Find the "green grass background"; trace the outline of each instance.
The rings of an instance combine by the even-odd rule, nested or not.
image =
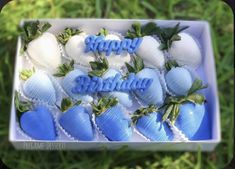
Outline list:
[[[117,0],[113,1],[109,0],[98,0],[94,1],[88,0],[17,0],[10,3],[5,7],[0,15],[0,113],[0,157],[9,167],[18,169],[55,168],[61,169],[90,168],[104,169],[109,168],[122,169],[131,168],[135,169],[156,168],[178,169],[203,168],[223,168],[231,160],[233,152],[233,115],[234,97],[233,88],[234,84],[233,80],[234,72],[233,65],[234,61],[233,54],[233,17],[231,9],[223,2],[218,0],[212,0],[208,1],[202,0],[143,0],[139,1],[135,0]],[[11,145],[8,140],[8,131],[10,108],[11,94],[16,43],[19,32],[17,27],[19,22],[22,18],[58,18],[56,17],[71,18],[81,18],[85,17],[100,18],[146,18],[169,19],[177,19],[208,20],[211,24],[214,53],[216,63],[221,114],[222,141],[214,152],[209,153],[195,152],[141,152],[125,151],[121,150],[112,152],[107,151],[95,152],[57,151],[50,152],[36,151],[27,152],[25,151],[16,151]]]

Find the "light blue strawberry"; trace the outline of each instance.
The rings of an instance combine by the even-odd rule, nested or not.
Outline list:
[[[106,58],[103,58],[98,61],[90,62],[90,64],[92,71],[89,72],[89,75],[92,76],[96,76],[101,77],[104,79],[110,78],[114,77],[119,74],[121,79],[121,72],[115,69],[111,68],[109,68],[108,62]],[[118,99],[119,103],[126,107],[131,107],[133,104],[133,99],[130,94],[129,92],[117,91],[112,91],[110,92],[102,92],[102,95],[110,97],[110,96],[115,97]]]
[[[187,95],[187,94],[193,83],[193,81],[192,77],[190,73],[186,68],[180,67],[173,67],[166,73],[165,77],[167,86],[170,91],[171,92],[176,95],[182,96],[183,95]]]
[[[90,141],[94,139],[94,133],[93,126],[91,121],[91,117],[87,110],[83,107],[79,105],[76,105],[69,108],[63,114],[60,118],[59,121],[60,124],[63,128],[68,133],[73,137],[79,140],[86,141]]]
[[[141,108],[135,111],[132,116],[133,123],[135,124],[137,130],[146,137],[152,141],[171,141],[173,138],[173,134],[168,124],[167,123],[162,121],[162,114],[152,105],[148,106],[150,107],[145,108]]]
[[[116,98],[112,98],[102,97],[102,98],[98,100],[98,104],[97,105],[93,104],[93,111],[95,114],[95,120],[96,124],[98,127],[106,137],[107,138],[111,141],[127,141],[131,138],[132,134],[132,129],[130,124],[130,119],[126,118],[123,113],[121,109],[117,104],[118,102]]]
[[[48,75],[42,72],[35,72],[31,70],[23,70],[20,74],[20,78],[25,81],[23,85],[23,93],[29,98],[45,102],[51,105],[55,104],[56,102],[56,92],[52,82],[48,76]]]
[[[208,111],[207,113],[204,104],[196,104],[188,102],[188,103],[183,104],[180,106],[180,110],[179,115],[176,120],[175,122],[175,126],[185,134],[187,138],[191,139],[189,140],[194,140],[194,137],[195,135],[198,131],[203,121],[204,116],[207,116]],[[205,126],[207,128],[203,129],[205,130],[201,129],[201,137],[204,137],[204,135],[208,135],[206,134],[211,131],[206,130],[209,129]]]
[[[35,107],[35,109],[31,111],[28,111],[22,114],[22,115],[20,118],[20,125],[22,129],[26,134],[35,139],[40,140],[55,140],[56,138],[56,131],[55,126],[51,112],[44,106],[40,105],[40,106]]]
[[[143,91],[137,90],[134,91],[138,98],[144,103],[148,105],[152,104],[154,105],[158,105],[158,106],[163,104],[165,95],[164,91],[160,82],[159,76],[156,69],[146,68],[144,68],[144,64],[142,58],[138,56],[137,56],[133,58],[133,66],[129,65],[131,64],[126,63],[126,66],[129,73],[135,73],[138,78],[145,78],[152,79],[152,83],[151,84],[148,88]]]
[[[78,69],[74,69],[74,62],[73,60],[69,63],[65,63],[61,65],[56,69],[58,69],[57,73],[54,74],[54,76],[60,77],[64,77],[61,83],[62,87],[67,94],[72,98],[76,100],[82,100],[86,102],[91,102],[93,101],[93,97],[91,95],[87,94],[81,94],[75,93],[73,92],[74,86],[75,88],[77,84],[76,79],[79,76],[83,75],[87,75],[88,74]]]

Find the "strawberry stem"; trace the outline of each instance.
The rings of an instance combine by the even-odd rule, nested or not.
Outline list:
[[[30,110],[32,103],[28,101],[24,101],[20,100],[20,96],[19,92],[15,91],[15,94],[14,101],[16,109],[16,113],[18,118],[19,119],[23,113]]]
[[[20,72],[20,79],[25,81],[29,78],[35,73],[35,69],[34,68],[32,69],[25,69]]]
[[[149,114],[154,112],[158,112],[160,110],[154,105],[150,105],[147,107],[143,107],[136,110],[132,115],[131,119],[134,125],[135,124],[136,124],[139,118],[142,118],[140,117],[145,116]]]
[[[100,29],[99,33],[96,35],[101,36],[102,35],[103,36],[107,36],[109,33],[107,29],[103,28],[101,29]]]
[[[74,60],[70,61],[72,62],[62,64],[58,66],[60,67],[57,68],[57,72],[54,74],[53,75],[57,77],[63,77],[71,71],[74,70]]]
[[[125,65],[126,63],[126,67],[129,73],[135,73],[135,74],[139,72],[144,69],[144,65],[143,60],[140,56],[137,56],[133,58],[133,66],[132,66],[128,63],[126,61]]]
[[[174,60],[169,60],[165,63],[165,67],[168,72],[170,70],[174,67],[179,67],[178,63]]]
[[[92,102],[91,105],[93,109],[93,113],[97,116],[101,115],[103,113],[108,109],[117,105],[118,101],[116,97],[109,97],[103,96],[105,97],[100,98],[97,103]]]
[[[70,38],[75,35],[80,35],[78,34],[82,33],[82,31],[78,29],[69,28],[65,28],[64,31],[57,36],[58,41],[64,45],[65,45]]]
[[[95,76],[102,77],[107,70],[108,70],[109,66],[107,59],[104,57],[101,58],[97,61],[92,61],[89,63],[91,67],[92,70],[89,73],[88,71],[88,75],[93,76]]]

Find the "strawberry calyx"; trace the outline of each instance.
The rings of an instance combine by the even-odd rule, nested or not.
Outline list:
[[[98,99],[97,103],[94,102],[94,100],[91,104],[91,105],[93,109],[93,113],[97,116],[101,115],[103,113],[110,108],[111,108],[117,105],[118,103],[118,101],[116,97],[108,97],[104,96],[104,97]]]
[[[101,58],[98,59],[100,60],[94,61],[89,62],[90,65],[92,70],[88,72],[88,75],[91,76],[95,76],[102,77],[109,68],[109,65],[107,59],[105,57],[101,57]]]
[[[28,101],[24,101],[20,99],[20,95],[19,92],[15,91],[14,102],[15,104],[17,117],[20,118],[23,113],[30,110],[32,103]]]
[[[174,60],[169,60],[165,63],[165,67],[167,71],[168,71],[175,67],[180,67],[178,63]]]
[[[152,35],[156,34],[157,31],[158,33],[160,28],[155,24],[157,23],[151,22],[147,23],[146,25],[140,26],[142,25],[138,22],[134,22],[136,23],[132,24],[131,29],[128,30],[126,34],[126,38],[130,38],[131,39],[145,36]]]
[[[23,69],[20,73],[20,79],[25,81],[31,77],[35,72],[35,68],[34,67],[31,69]]]
[[[109,31],[105,28],[101,28],[97,35],[98,36],[107,36],[109,33]]]
[[[27,46],[29,42],[37,38],[45,32],[51,27],[51,24],[47,22],[39,22],[38,20],[36,21],[28,21],[24,23],[22,30],[21,37],[24,43],[24,48],[23,46],[24,52],[27,48]]]
[[[54,75],[53,73],[54,76],[59,77],[63,77],[67,74],[73,70],[74,70],[74,60],[72,60],[68,63],[65,63],[58,66],[57,71]]]
[[[136,123],[140,117],[141,118],[143,116],[145,116],[149,114],[154,112],[158,112],[160,110],[154,105],[150,105],[147,107],[143,107],[136,110],[132,115],[131,119],[133,123],[133,124],[137,124]]]
[[[126,62],[125,64],[127,69],[129,73],[133,73],[137,74],[139,72],[144,69],[144,64],[143,59],[139,56],[137,56],[133,58],[133,66],[132,66],[128,63]]]
[[[166,99],[165,104],[160,108],[164,108],[164,114],[162,119],[164,122],[167,118],[168,119],[174,124],[179,114],[180,110],[180,105],[185,104],[183,103],[190,102],[196,104],[202,104],[207,101],[206,100],[205,96],[201,94],[195,92],[197,92],[197,91],[208,87],[207,85],[203,85],[201,80],[200,79],[196,79],[192,85],[186,96],[168,96]]]
[[[58,41],[62,44],[65,45],[70,38],[75,35],[78,35],[84,31],[78,30],[80,29],[70,28],[65,28],[64,31],[57,36]]]
[[[82,102],[83,101],[79,100],[74,103],[72,101],[68,96],[67,98],[63,98],[61,104],[61,105],[59,109],[63,112],[67,111],[69,109],[74,106],[80,105]]]

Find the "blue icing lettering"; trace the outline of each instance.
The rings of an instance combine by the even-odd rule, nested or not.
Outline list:
[[[105,41],[104,36],[98,36],[90,35],[92,36],[88,36],[85,40],[85,46],[86,44],[85,52],[105,52],[106,56],[108,56],[113,52],[118,55],[122,54],[120,53],[124,51],[125,51],[131,54],[133,54],[137,49],[140,45],[142,41],[142,38],[126,39],[128,38],[121,40],[106,40]]]
[[[151,84],[153,81],[153,79],[147,78],[139,78],[132,73],[130,73],[126,79],[121,79],[121,74],[117,74],[113,77],[110,77],[105,79],[99,78],[101,77],[93,76],[91,77],[87,75],[83,75],[79,76],[75,79],[76,85],[71,91],[74,93],[83,94],[87,93],[102,92],[121,91],[138,90],[143,91],[147,89]]]

